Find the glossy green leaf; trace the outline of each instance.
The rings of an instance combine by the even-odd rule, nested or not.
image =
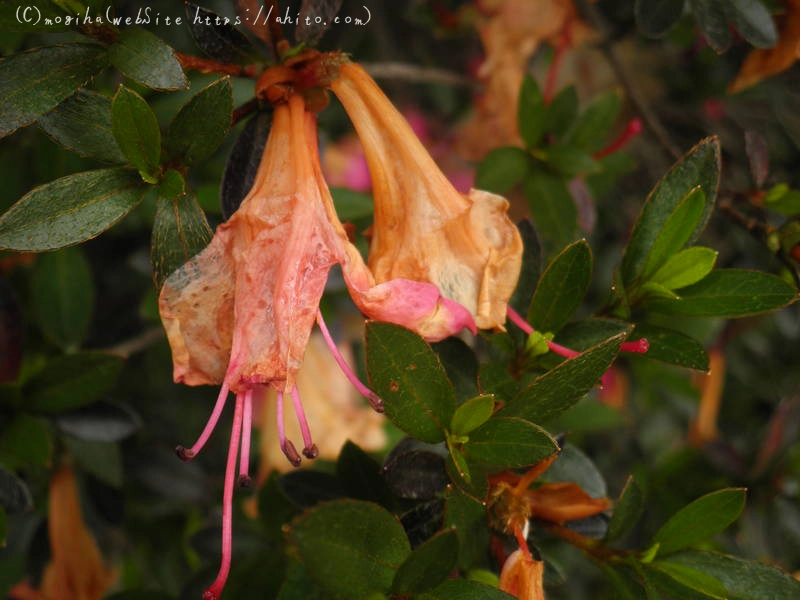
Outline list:
[[[112,65],[129,78],[147,87],[158,90],[171,91],[188,87],[188,82],[181,66],[173,50],[156,35],[139,27],[132,27],[123,30],[115,43],[108,48],[108,57]]]
[[[366,336],[367,348],[367,367],[372,388],[384,401],[388,418],[403,431],[423,441],[436,442],[444,440],[444,431],[450,423],[455,407],[455,394],[438,357],[424,340],[414,333],[402,327],[380,322],[370,322],[367,326]]]
[[[641,355],[649,359],[653,359],[691,369],[706,372],[709,367],[708,356],[702,343],[695,339],[681,332],[648,324],[636,324],[635,337],[645,337],[649,343],[648,353]]]
[[[124,476],[122,454],[119,444],[91,441],[74,438],[66,436],[63,440],[70,455],[82,469],[112,487],[118,489],[123,486]]]
[[[77,408],[91,403],[99,399],[113,387],[124,361],[116,356],[99,352],[81,352],[54,359],[32,377],[23,388],[23,395],[30,410],[46,412],[59,412]]]
[[[232,88],[229,77],[224,77],[205,87],[184,104],[170,125],[166,138],[165,148],[170,159],[189,165],[202,161],[210,157],[223,141],[230,127],[233,104]]]
[[[630,569],[625,568],[620,565],[606,564],[600,565],[603,573],[613,589],[615,593],[614,600],[642,600],[644,592],[636,580]]]
[[[770,199],[769,194],[765,200],[765,205],[768,209],[787,216],[792,216],[800,214],[800,191],[787,189],[784,193],[777,195]]]
[[[450,431],[456,435],[466,435],[486,422],[491,416],[494,409],[495,399],[493,395],[481,395],[467,401],[458,407],[453,415],[450,425]]]
[[[145,100],[137,93],[120,85],[112,101],[112,128],[114,136],[121,151],[132,165],[138,169],[143,179],[150,183],[156,183],[161,151],[161,135],[158,122],[155,115]]]
[[[347,496],[356,499],[374,502],[388,507],[391,501],[391,494],[384,479],[381,475],[381,466],[365,452],[351,441],[347,441],[341,450],[336,466],[336,474]]]
[[[701,188],[696,188],[689,193],[675,208],[665,221],[660,229],[646,258],[642,275],[643,279],[651,279],[654,272],[659,269],[674,255],[684,248],[696,229],[704,213],[706,206],[705,195]]]
[[[727,17],[725,13],[725,0],[689,0],[690,7],[705,38],[711,46],[716,52],[721,53],[728,49],[731,43],[732,39],[731,31],[727,21]]]
[[[50,431],[45,421],[40,418],[21,413],[0,427],[0,463],[9,468],[16,469],[21,467],[42,466],[49,465],[53,447]]]
[[[608,495],[607,486],[604,478],[597,466],[586,454],[573,444],[564,442],[558,457],[540,478],[541,482],[572,482],[577,484],[589,495],[595,498],[602,498]]]
[[[51,110],[102,71],[108,64],[104,48],[98,44],[68,43],[36,48],[0,60],[0,137],[4,137],[19,128],[29,124]]]
[[[524,182],[524,191],[533,220],[538,232],[553,247],[560,249],[574,240],[577,234],[577,209],[572,196],[562,179],[546,172],[537,170],[529,173]]]
[[[187,21],[190,33],[195,42],[202,51],[213,60],[228,63],[240,63],[256,52],[250,40],[231,23],[225,23],[222,16],[217,13],[190,2],[185,2]],[[220,21],[216,22],[219,16]]]
[[[66,15],[65,10],[60,8],[51,0],[44,0],[36,3],[35,8],[39,10],[38,14],[31,5],[27,14],[18,14],[18,8],[24,9],[29,7],[9,2],[0,2],[0,30],[5,31],[32,32],[36,31],[49,33],[67,31],[71,27],[62,23],[56,24],[55,19],[59,17],[63,19]],[[51,20],[47,24],[47,19]]]
[[[174,169],[169,169],[162,175],[158,185],[158,195],[162,198],[174,201],[182,197],[187,191],[187,187],[185,179],[181,173]]]
[[[744,488],[726,488],[705,495],[692,502],[673,515],[658,531],[653,538],[653,542],[661,544],[657,555],[661,556],[669,554],[710,538],[725,529],[739,517],[745,506],[746,492]]]
[[[538,145],[544,133],[546,113],[542,94],[535,79],[528,74],[524,79],[521,87],[518,105],[518,122],[520,135],[528,148],[533,148]]]
[[[79,248],[67,248],[56,252],[44,254],[37,260],[31,276],[32,306],[35,317],[45,335],[65,350],[73,350],[79,347],[86,335],[92,313],[94,301],[94,289],[90,265]]]
[[[727,0],[723,5],[730,21],[734,24],[737,30],[745,39],[756,47],[765,48],[773,47],[778,41],[778,32],[770,12],[761,0]]]
[[[400,595],[411,595],[426,591],[440,584],[453,570],[456,566],[458,558],[458,537],[454,529],[448,529],[440,532],[415,549],[400,567],[395,575],[392,587],[392,593]]]
[[[670,290],[679,290],[700,281],[710,273],[715,265],[718,253],[712,249],[698,246],[682,250],[667,260],[651,277],[651,281],[659,284]]]
[[[655,561],[650,565],[654,568],[666,574],[679,583],[688,588],[704,594],[711,598],[727,599],[727,592],[725,588],[718,579],[699,570],[679,564],[666,561]]]
[[[204,213],[198,204],[194,194],[187,194],[174,201],[161,197],[157,199],[157,207],[151,242],[151,257],[154,281],[157,289],[160,289],[167,277],[173,272],[206,247],[212,238],[212,232]]]
[[[312,577],[332,593],[349,598],[363,598],[373,592],[389,592],[397,570],[412,553],[404,531],[398,520],[390,513],[374,504],[351,500],[342,500],[324,504],[307,512],[292,522],[288,534],[288,541],[298,553],[302,562]]]
[[[703,212],[694,231],[687,238],[684,245],[691,245],[703,230],[712,212],[719,184],[720,150],[718,139],[713,137],[702,141],[677,162],[652,190],[643,207],[623,256],[621,270],[626,286],[637,278],[643,271],[651,249],[666,223],[677,207],[687,196],[693,190],[699,186],[705,195],[706,200]]]
[[[541,427],[521,418],[513,417],[494,417],[470,434],[469,440],[464,446],[464,453],[469,460],[487,465],[498,470],[516,468],[532,465],[549,456],[558,450],[558,446],[554,439]]]
[[[717,578],[724,586],[727,591],[729,600],[762,600],[766,598],[773,600],[792,600],[800,596],[800,582],[787,573],[768,565],[718,553],[693,551],[686,551],[670,555],[669,562],[675,564],[682,564]]]
[[[679,295],[675,292],[661,284],[653,281],[648,281],[639,287],[637,293],[635,300],[643,298],[658,298],[670,300],[679,300]],[[631,303],[635,303],[633,299]]]
[[[593,262],[591,250],[586,240],[580,240],[567,247],[551,260],[541,277],[537,286],[528,313],[528,320],[535,329],[541,332],[556,332],[567,323],[581,304],[591,281]]]
[[[454,528],[459,539],[458,566],[463,569],[471,567],[487,552],[489,541],[489,533],[486,527],[486,509],[480,501],[465,494],[457,488],[450,486],[445,493],[445,515],[444,526]]]
[[[580,115],[567,132],[562,142],[590,153],[600,150],[619,115],[621,107],[621,95],[615,91],[598,96]]]
[[[524,150],[514,147],[504,147],[493,150],[480,163],[477,170],[475,188],[501,194],[505,193],[518,184],[522,182],[532,169],[532,159]]]
[[[416,597],[415,600],[512,600],[514,597],[497,589],[479,582],[461,579],[452,579],[446,581],[433,590],[427,592]]]
[[[113,168],[84,172],[65,177],[33,189],[10,208],[0,219],[0,248],[22,251],[41,251],[52,250],[81,243],[96,236],[112,226],[134,208],[141,201],[142,189],[141,180],[135,171],[121,168]]]
[[[630,532],[644,512],[644,495],[642,489],[633,477],[629,476],[623,489],[614,506],[612,517],[609,523],[605,540],[609,543],[618,541]]]
[[[102,94],[87,90],[80,90],[61,103],[54,109],[38,119],[39,126],[52,138],[66,148],[82,156],[90,157],[107,163],[122,164],[127,162],[113,135],[111,119],[111,98]]]
[[[638,28],[644,35],[655,38],[659,38],[664,36],[680,18],[683,10],[684,0],[636,0],[635,5],[635,15]]]
[[[553,99],[550,104],[545,107],[545,131],[554,135],[560,139],[570,127],[576,118],[578,113],[578,98],[575,86],[571,85],[560,90]]]
[[[630,328],[630,324],[624,321],[613,319],[593,317],[570,322],[561,328],[555,338],[556,342],[574,350],[583,351],[621,333],[626,333]]]
[[[511,402],[497,412],[494,418],[503,417],[519,417],[537,423],[542,423],[560,414],[575,405],[597,382],[614,361],[625,338],[626,334],[619,334],[587,350],[576,357],[564,361],[519,391]]]
[[[680,300],[656,299],[648,302],[646,306],[650,310],[667,314],[697,317],[718,317],[735,318],[770,312],[784,307],[797,300],[797,290],[779,277],[764,272],[734,269],[721,269],[714,271],[698,283],[680,290]]]

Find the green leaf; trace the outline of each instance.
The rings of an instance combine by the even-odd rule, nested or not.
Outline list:
[[[558,451],[558,446],[554,439],[541,427],[521,418],[513,417],[494,417],[473,432],[464,447],[465,456],[470,460],[490,466],[496,470],[518,468],[534,464]]]
[[[416,597],[415,600],[512,600],[515,597],[490,586],[474,581],[459,579],[452,579],[446,581],[433,590],[427,592]]]
[[[22,251],[40,251],[53,250],[81,243],[96,236],[112,226],[129,212],[140,202],[142,193],[141,180],[134,171],[121,168],[113,168],[84,172],[65,177],[33,189],[10,208],[0,219],[0,248]]]
[[[66,148],[82,156],[89,157],[108,163],[122,164],[127,162],[113,135],[111,120],[111,99],[103,94],[87,90],[80,90],[61,103],[54,109],[38,119],[39,126],[52,138]]]
[[[105,50],[101,45],[81,43],[69,43],[32,49],[0,60],[0,139],[21,127],[26,126],[54,108],[90,80],[108,65]]]
[[[565,177],[569,178],[596,173],[600,168],[598,163],[589,153],[571,146],[558,144],[550,146],[538,154],[553,170]]]
[[[541,477],[540,482],[572,482],[577,484],[590,496],[596,498],[606,497],[608,493],[605,480],[594,462],[574,444],[564,443],[558,457]]]
[[[524,180],[531,170],[532,166],[532,159],[524,150],[514,147],[504,147],[493,150],[480,163],[477,170],[475,188],[501,194],[505,193]]]
[[[503,417],[519,417],[537,423],[543,423],[569,409],[589,391],[611,365],[618,353],[627,334],[623,333],[613,337],[571,359],[566,360],[535,380],[529,385],[518,392],[514,399],[496,413],[494,418]]]
[[[112,101],[112,131],[119,147],[130,163],[138,169],[143,179],[150,183],[157,183],[156,175],[159,167],[161,151],[161,135],[158,122],[155,115],[145,100],[137,93],[120,85]]]
[[[716,262],[718,252],[706,247],[692,247],[681,251],[674,255],[651,276],[651,281],[659,284],[670,290],[677,290],[701,281],[705,277],[711,272]]]
[[[162,176],[158,184],[158,193],[161,198],[172,200],[177,200],[184,195],[187,191],[186,181],[181,173],[174,169],[168,169]]]
[[[33,507],[32,497],[27,485],[13,473],[0,466],[0,506],[5,510],[6,514],[13,515],[28,511]]]
[[[663,37],[680,18],[683,11],[684,0],[636,0],[635,5],[635,15],[638,28],[643,34],[649,37],[658,38]]]
[[[761,0],[729,0],[722,4],[729,18],[733,23],[740,34],[749,42],[758,48],[770,48],[776,45],[778,41],[778,32],[770,12]]]
[[[465,494],[451,485],[445,492],[445,527],[454,528],[459,539],[458,566],[463,569],[467,569],[476,563],[486,554],[489,543],[489,534],[486,524],[486,509],[482,502]]]
[[[577,210],[574,200],[565,183],[561,178],[543,171],[533,170],[528,175],[524,181],[524,191],[533,220],[538,232],[554,247],[561,248],[573,241],[577,233]]]
[[[719,183],[720,157],[720,149],[718,139],[713,137],[702,141],[677,162],[652,190],[643,207],[625,251],[621,267],[623,281],[626,286],[641,275],[652,247],[670,216],[691,191],[699,186],[705,195],[706,200],[703,212],[695,229],[683,244],[690,245],[702,232],[712,212]]]
[[[58,412],[77,408],[91,403],[99,399],[114,386],[124,361],[116,356],[99,352],[82,352],[53,359],[40,371],[33,376],[23,387],[23,395],[30,410],[45,412]]]
[[[632,304],[636,300],[644,298],[659,298],[671,300],[679,300],[679,295],[663,285],[652,281],[648,281],[639,287],[636,293],[636,298],[632,300]]]
[[[726,488],[705,495],[692,502],[673,515],[658,531],[653,538],[653,542],[661,544],[657,555],[662,556],[683,549],[712,537],[726,528],[738,518],[745,506],[746,492],[744,488]]]
[[[689,0],[690,7],[706,40],[717,53],[722,53],[728,49],[732,40],[731,32],[725,12],[725,2],[720,0]]]
[[[776,195],[771,199],[769,195],[765,198],[765,205],[768,209],[787,216],[793,216],[800,213],[800,191],[787,189],[782,194]]]
[[[414,550],[396,572],[392,586],[392,593],[400,595],[412,595],[431,589],[443,581],[453,570],[456,566],[458,557],[457,549],[459,540],[454,529],[447,529],[436,534]]]
[[[621,333],[626,333],[630,328],[630,324],[624,321],[613,319],[594,317],[570,322],[560,330],[555,339],[556,342],[574,350],[583,351]]]
[[[233,108],[232,86],[227,76],[212,83],[192,97],[180,110],[170,125],[166,140],[165,148],[170,159],[189,165],[209,158],[224,140],[230,127]]]
[[[160,290],[167,277],[207,246],[213,235],[204,213],[198,204],[195,195],[191,193],[185,195],[174,201],[162,197],[158,198],[151,244],[151,258],[155,287]]]
[[[674,564],[682,564],[717,578],[724,586],[727,591],[729,600],[762,600],[766,598],[773,600],[792,600],[800,597],[800,582],[781,570],[764,564],[718,553],[691,551],[684,551],[670,556],[669,561]]]
[[[668,259],[683,249],[696,229],[703,215],[706,203],[705,195],[699,187],[691,191],[675,208],[665,221],[660,229],[646,258],[642,276],[645,280],[652,279],[652,274],[666,263]]]
[[[612,564],[601,564],[601,568],[607,580],[610,584],[616,594],[614,598],[620,600],[641,600],[643,596],[643,591],[635,580],[635,576],[629,574],[629,570],[620,565]]]
[[[458,407],[453,415],[450,425],[450,431],[454,434],[459,436],[468,434],[472,431],[486,422],[491,416],[494,410],[495,399],[492,394],[478,396],[467,401]]]
[[[73,350],[79,347],[86,335],[93,310],[94,296],[94,289],[90,267],[81,250],[77,248],[69,248],[40,256],[35,264],[31,277],[32,307],[38,323],[45,335],[65,350]]]
[[[559,138],[566,132],[576,118],[578,110],[578,99],[575,86],[570,86],[562,89],[545,109],[545,129],[546,133],[550,133]]]
[[[641,356],[656,360],[707,373],[709,367],[708,356],[703,345],[695,339],[681,332],[648,324],[636,324],[635,336],[646,338],[649,343],[649,351]]]
[[[642,515],[644,510],[644,495],[642,489],[633,477],[629,476],[623,489],[615,504],[613,514],[608,526],[607,534],[605,539],[608,544],[619,540],[629,533]]]
[[[138,27],[132,27],[122,31],[117,41],[108,48],[108,57],[112,65],[129,78],[147,87],[158,90],[167,91],[188,88],[188,82],[181,66],[173,50],[153,33]]]
[[[384,479],[381,475],[381,466],[358,446],[348,440],[342,448],[336,466],[336,474],[346,494],[352,498],[368,501],[387,506],[391,503],[391,494]]]
[[[676,300],[656,299],[648,302],[646,306],[649,310],[666,314],[699,317],[717,317],[736,318],[774,311],[784,307],[797,300],[797,291],[789,284],[779,277],[764,272],[734,269],[720,269],[713,272],[699,282],[680,291],[680,299]]]
[[[107,442],[118,442],[134,433],[141,425],[140,419],[127,406],[101,401],[74,411],[59,414],[55,416],[55,422],[59,430],[75,438],[88,441]]]
[[[651,567],[663,572],[679,583],[686,587],[706,595],[712,598],[726,599],[728,595],[726,590],[719,580],[714,577],[696,569],[679,564],[663,561],[656,561],[651,563]]]
[[[596,98],[574,122],[563,139],[563,143],[591,153],[595,152],[601,149],[609,131],[617,120],[621,107],[621,95],[616,92],[610,92]]]
[[[532,76],[526,74],[521,87],[518,104],[518,121],[520,134],[527,148],[533,148],[538,145],[544,133],[546,113],[542,94],[535,80]]]
[[[444,431],[450,423],[455,409],[455,392],[438,357],[424,340],[414,333],[400,326],[377,322],[369,322],[366,329],[367,357],[367,367],[372,388],[384,401],[388,418],[403,431],[423,441],[435,443],[445,440]]]
[[[373,592],[387,593],[390,589],[397,570],[409,556],[411,552],[404,530],[397,519],[384,509],[371,503],[351,500],[343,500],[326,503],[305,513],[292,522],[288,534],[288,541],[298,553],[302,562],[312,577],[334,594],[350,598],[363,598]]]
[[[345,188],[332,187],[330,190],[333,197],[335,209],[339,217],[342,222],[353,221],[360,219],[371,217],[374,212],[374,205],[371,194],[358,192]]]
[[[509,302],[519,314],[526,314],[542,271],[542,248],[538,234],[530,221],[526,219],[517,224],[523,243],[522,267],[516,288]]]
[[[580,240],[567,247],[551,260],[541,277],[535,291],[528,313],[528,320],[535,329],[541,332],[556,332],[566,324],[581,304],[591,281],[593,259],[587,240]]]
[[[66,436],[63,440],[70,454],[82,469],[114,488],[118,489],[122,487],[124,478],[123,469],[122,453],[119,444],[82,440]]]
[[[53,445],[49,429],[45,421],[39,418],[24,414],[18,414],[0,429],[0,463],[9,468],[14,469],[33,466],[49,466]]]

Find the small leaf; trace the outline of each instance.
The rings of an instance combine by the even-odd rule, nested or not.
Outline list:
[[[464,447],[464,453],[469,460],[484,464],[498,470],[518,468],[534,464],[558,451],[558,446],[554,439],[541,427],[523,419],[514,417],[494,417],[473,432]]]
[[[459,436],[468,434],[475,429],[487,421],[492,415],[494,408],[495,400],[493,395],[481,395],[467,401],[458,407],[453,415],[450,425],[450,431],[454,434]]]
[[[444,490],[448,483],[444,457],[440,454],[424,449],[415,449],[419,442],[408,438],[392,450],[387,458],[383,467],[383,477],[392,493],[400,498],[409,499],[429,499],[436,498]]]
[[[730,46],[732,39],[731,31],[728,23],[724,8],[724,3],[719,0],[689,0],[690,7],[706,40],[717,53],[721,53],[727,50]]]
[[[565,145],[552,145],[545,150],[541,151],[541,158],[555,171],[565,177],[570,178],[587,175],[598,172],[600,168],[598,163],[589,153],[571,146]]]
[[[663,37],[681,17],[683,10],[684,0],[636,0],[635,5],[635,15],[638,28],[643,34],[649,37],[658,38]]]
[[[565,183],[562,179],[544,171],[534,170],[529,173],[524,182],[524,191],[533,220],[538,232],[555,248],[562,248],[574,240],[577,233],[577,210],[574,200]]]
[[[656,561],[652,563],[652,567],[666,574],[676,581],[684,586],[696,591],[700,592],[712,598],[726,599],[728,595],[726,590],[719,580],[714,577],[703,572],[684,565],[663,561]]]
[[[673,256],[651,276],[651,281],[659,284],[670,290],[678,290],[700,281],[710,273],[716,263],[718,252],[706,247],[692,247],[679,252]]]
[[[99,352],[82,352],[53,359],[39,372],[34,375],[22,388],[29,410],[47,412],[59,412],[76,408],[89,404],[99,399],[113,387],[124,361],[116,356]]]
[[[82,156],[89,157],[108,163],[122,164],[127,162],[113,135],[111,119],[111,99],[102,94],[87,90],[80,90],[54,109],[38,119],[39,126],[51,137],[66,148]]]
[[[291,523],[288,534],[289,543],[298,553],[303,564],[310,574],[331,593],[349,598],[363,598],[374,592],[386,593],[390,589],[397,570],[411,553],[408,541],[401,525],[389,512],[371,503],[349,500],[343,500],[324,504],[303,514]]]
[[[540,332],[556,332],[567,323],[582,302],[591,280],[593,260],[591,250],[586,240],[580,240],[567,247],[552,260],[542,275],[536,288],[528,313],[528,319],[533,327]]]
[[[560,91],[545,109],[545,129],[546,133],[550,133],[559,138],[564,135],[577,117],[578,109],[578,98],[575,86],[568,86]]]
[[[221,203],[223,216],[227,220],[237,209],[253,185],[258,167],[260,163],[270,126],[271,119],[269,113],[260,112],[248,121],[238,138],[227,161],[221,185]]]
[[[448,529],[438,533],[413,551],[397,571],[392,586],[392,593],[400,595],[411,595],[426,591],[441,583],[452,571],[456,567],[458,556],[458,538],[454,529]]]
[[[391,501],[391,495],[387,486],[381,475],[381,466],[365,452],[351,441],[347,441],[341,451],[336,466],[336,474],[348,496],[356,499],[374,502],[388,507]]]
[[[535,79],[528,74],[524,79],[521,88],[518,103],[518,114],[519,132],[527,148],[535,148],[539,143],[544,133],[546,112],[542,94]]]
[[[640,486],[632,476],[629,476],[623,489],[618,499],[615,504],[611,520],[610,520],[606,537],[606,542],[611,543],[619,540],[629,533],[636,524],[643,513],[644,509],[644,495]]]
[[[681,297],[670,289],[659,283],[652,281],[647,281],[644,285],[640,286],[637,292],[637,298],[659,298],[671,300],[677,300]],[[636,299],[631,300],[632,305]]]
[[[616,92],[610,92],[596,98],[574,122],[562,140],[564,144],[572,146],[590,153],[600,150],[610,130],[618,118],[621,107],[621,95]]]
[[[170,125],[166,140],[165,148],[170,159],[189,165],[202,161],[210,157],[223,141],[230,127],[233,104],[232,89],[229,77],[224,77],[212,83],[192,97],[180,110]]]
[[[37,321],[45,335],[65,350],[73,350],[79,347],[86,335],[94,304],[94,289],[90,267],[81,250],[77,248],[68,248],[52,253],[44,254],[37,260],[31,276],[32,306]]]
[[[728,0],[728,2],[722,3],[726,13],[740,34],[749,42],[759,48],[770,48],[778,44],[778,33],[771,14],[761,0]]]
[[[96,236],[112,226],[129,212],[140,202],[142,194],[141,180],[134,171],[121,168],[113,168],[85,172],[67,176],[33,189],[10,208],[0,219],[0,248],[22,251],[40,251],[53,250],[81,243]]]
[[[452,579],[446,581],[433,590],[424,593],[415,597],[416,600],[513,600],[514,597],[493,587],[474,581],[462,579]]]
[[[514,147],[503,147],[491,151],[480,163],[477,170],[475,188],[501,194],[505,193],[518,184],[522,182],[532,169],[532,159],[524,150]]]
[[[102,442],[118,442],[132,435],[140,426],[140,419],[126,406],[101,401],[77,410],[58,414],[55,418],[56,425],[63,432],[71,436],[82,440]]]
[[[679,300],[655,299],[647,303],[647,309],[667,314],[697,317],[717,317],[736,318],[774,311],[793,303],[797,298],[797,291],[782,279],[771,274],[755,271],[732,269],[718,269],[694,285],[681,289]]]
[[[169,91],[188,88],[188,83],[180,63],[173,50],[156,35],[138,26],[122,30],[116,42],[108,48],[108,56],[112,65],[129,78],[147,87],[158,90]]]
[[[161,135],[158,122],[155,115],[145,100],[135,92],[120,85],[112,102],[112,125],[113,133],[119,147],[130,163],[138,169],[143,179],[150,183],[156,183],[161,151]]]
[[[612,364],[626,335],[624,333],[613,337],[587,350],[576,357],[564,361],[519,391],[511,402],[495,414],[494,418],[505,417],[519,417],[535,423],[542,423],[560,414],[573,406],[590,390]]]
[[[247,37],[229,22],[226,22],[226,17],[190,2],[185,2],[186,15],[190,33],[195,42],[202,52],[212,59],[224,63],[237,63],[245,61],[255,50]]]
[[[108,63],[104,49],[101,45],[81,43],[70,43],[36,48],[0,60],[0,139],[19,128],[27,125],[54,108],[106,67]]]
[[[53,445],[50,432],[46,422],[39,418],[24,414],[19,414],[0,428],[0,463],[9,468],[17,469],[21,467],[40,466],[45,466],[49,465]]]
[[[704,372],[708,371],[709,365],[709,359],[704,347],[699,341],[681,332],[648,324],[636,324],[635,335],[648,339],[649,348],[644,357]]]
[[[367,368],[373,390],[384,400],[387,417],[402,430],[418,439],[429,442],[439,442],[444,440],[444,432],[451,420],[455,407],[455,394],[438,357],[424,340],[414,333],[402,327],[386,323],[370,322],[367,326],[366,336],[367,346]]]
[[[198,204],[194,194],[187,194],[174,201],[159,196],[158,200],[151,245],[151,258],[155,287],[160,290],[163,283],[169,275],[206,247],[212,238],[212,232],[203,211]]]
[[[704,495],[686,506],[672,516],[658,531],[652,541],[660,544],[658,555],[661,556],[669,554],[710,538],[725,529],[739,517],[745,505],[746,495],[744,488],[728,488]]]
[[[186,193],[187,189],[185,180],[182,174],[178,171],[174,169],[168,169],[162,176],[158,184],[158,193],[161,198],[172,200],[177,200]]]
[[[295,32],[296,42],[312,46],[316,45],[333,23],[342,6],[343,0],[302,0]]]

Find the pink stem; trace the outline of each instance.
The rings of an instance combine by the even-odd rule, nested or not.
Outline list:
[[[649,342],[646,338],[642,338],[631,342],[626,342],[621,345],[621,350],[625,352],[634,353],[647,353],[649,349]]]
[[[532,326],[515,311],[511,306],[507,306],[507,314],[510,320],[522,330],[526,334],[531,335],[535,331]],[[546,342],[549,349],[556,354],[569,358],[573,358],[579,355],[580,353],[560,345],[548,340]]]
[[[239,446],[242,429],[243,409],[243,401],[241,397],[237,396],[227,459],[223,497],[222,532],[222,555],[220,567],[217,577],[210,587],[203,593],[203,600],[218,600],[224,588],[230,569],[232,550],[232,504],[237,453]]]
[[[277,426],[280,446],[290,463],[294,466],[299,466],[302,461],[292,442],[286,438],[283,410],[284,393],[279,391],[277,395],[276,414],[277,412]]]
[[[291,394],[297,419],[299,424],[304,442],[303,454],[310,459],[316,458],[319,454],[317,446],[313,442],[308,423],[297,387],[295,385],[292,389]]]
[[[566,358],[573,358],[579,356],[580,352],[570,349],[564,346],[558,344],[551,341],[547,341],[548,348],[553,352],[557,354]]]
[[[368,401],[376,412],[384,412],[384,405],[382,400],[376,393],[371,390],[363,383],[359,379],[343,358],[331,336],[320,310],[318,308],[317,315],[317,321],[324,339],[337,363],[344,374],[351,383]]]
[[[604,148],[595,153],[593,156],[598,159],[610,155],[624,147],[629,141],[643,130],[643,126],[641,121],[639,118],[635,118],[630,120],[621,134]]]
[[[252,405],[252,399],[253,391],[251,387],[244,394],[243,409],[244,413],[243,418],[240,460],[238,484],[242,487],[250,487],[252,484],[252,480],[249,475],[249,466],[253,410]]]
[[[195,457],[200,451],[209,439],[217,424],[224,407],[229,391],[229,387],[227,383],[223,382],[215,405],[211,415],[203,431],[198,439],[190,449],[180,446],[176,446],[176,452],[181,460],[188,461]]]

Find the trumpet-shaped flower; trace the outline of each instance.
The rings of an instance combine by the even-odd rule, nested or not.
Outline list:
[[[340,76],[331,83],[331,88],[341,102],[353,123],[363,146],[373,184],[375,212],[368,266],[378,283],[400,278],[432,283],[446,297],[467,308],[480,328],[502,328],[506,318],[507,302],[515,288],[521,267],[522,241],[516,228],[507,216],[508,203],[503,197],[473,189],[466,196],[457,192],[440,170],[406,121],[362,67],[347,62],[340,67]]]

